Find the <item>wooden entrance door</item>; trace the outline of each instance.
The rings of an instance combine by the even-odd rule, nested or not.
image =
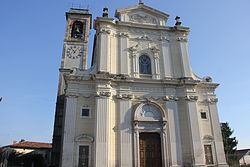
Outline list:
[[[140,167],[162,167],[162,163],[161,148],[161,142],[160,135],[157,133],[140,133],[139,139],[140,143]]]

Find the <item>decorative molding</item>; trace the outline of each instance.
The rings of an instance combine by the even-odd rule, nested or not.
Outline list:
[[[170,38],[169,40],[168,37],[161,37],[160,36],[159,41],[165,41],[170,42]]]
[[[151,52],[155,54],[160,52],[160,49],[155,46],[154,46],[150,48]]]
[[[87,98],[91,98],[93,94],[88,93],[90,94],[84,93],[79,93],[79,97]]]
[[[67,74],[63,76],[68,80],[80,81],[81,80],[93,80],[93,76],[91,75],[80,75],[79,73],[79,76],[77,72],[74,76],[74,73],[73,75],[69,75]]]
[[[129,36],[127,33],[121,32],[116,34],[118,35],[116,36],[120,37],[124,37],[128,38]]]
[[[153,57],[155,59],[159,59],[160,58],[158,54],[154,54]]]
[[[136,38],[136,40],[142,40],[151,41],[151,39],[147,36],[149,35],[145,35],[144,33],[144,35]]]
[[[158,101],[162,99],[163,98],[156,96],[158,97],[149,96],[151,97],[145,96],[135,96],[134,99],[142,101],[141,100],[148,102],[146,103],[149,103],[153,101]]]
[[[162,99],[165,101],[178,101],[180,99],[178,97],[172,96],[164,96]]]
[[[177,41],[185,42],[188,42],[188,39],[184,37],[179,37],[178,36]]]
[[[190,101],[197,101],[198,100],[198,96],[188,95],[184,97],[185,100]]]
[[[195,92],[195,88],[188,88],[187,87],[186,92],[190,93],[194,93]]]
[[[129,48],[129,49],[132,53],[138,50],[138,44],[136,45]]]
[[[218,98],[209,98],[199,101],[199,103],[206,103],[213,104],[218,102]]]
[[[157,108],[157,111],[155,105],[154,108],[150,106],[152,108],[151,110],[147,109],[143,109],[138,113],[137,118],[138,118],[142,119],[138,121],[144,121],[149,119],[149,120],[153,119],[151,120],[161,120],[162,117],[160,111],[159,112]],[[144,105],[143,107],[145,107]],[[146,107],[148,107],[147,105]]]
[[[129,17],[129,21],[141,23],[142,23],[157,24],[157,20],[155,18],[151,17],[148,15],[135,14],[130,16]]]
[[[128,77],[128,75],[122,74],[112,74],[104,72],[98,72],[98,74],[94,75],[95,78],[100,79],[117,79],[126,80]]]
[[[76,143],[77,142],[85,142],[90,143],[94,142],[94,138],[86,134],[82,134],[78,136],[75,138]]]
[[[111,92],[96,92],[95,96],[98,97],[110,97],[111,96]]]
[[[67,98],[78,98],[80,96],[76,93],[75,93],[69,92],[71,93],[66,93],[65,96]]]
[[[210,135],[204,135],[203,138],[203,140],[212,141],[214,140],[214,137]]]
[[[209,98],[205,100],[209,103],[217,103],[218,102],[218,98]]]
[[[204,82],[212,82],[212,78],[209,76],[205,76],[207,77],[203,77],[202,80]]]
[[[111,30],[109,29],[105,29],[104,28],[100,29],[100,31],[98,32],[98,36],[100,34],[111,34]]]
[[[115,97],[118,99],[132,99],[135,97],[131,94],[117,94]]]

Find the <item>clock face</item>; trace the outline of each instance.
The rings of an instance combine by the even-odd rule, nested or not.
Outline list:
[[[74,59],[75,59],[79,58],[82,54],[82,48],[83,47],[79,46],[71,45],[73,46],[69,46],[67,49],[66,54],[69,58]]]

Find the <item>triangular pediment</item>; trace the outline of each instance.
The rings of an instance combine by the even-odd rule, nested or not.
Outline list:
[[[120,21],[137,23],[144,24],[152,24],[161,25],[165,25],[169,17],[169,15],[162,12],[158,10],[152,8],[143,4],[133,6],[124,8],[119,8],[116,10],[115,17],[117,17],[119,20]]]

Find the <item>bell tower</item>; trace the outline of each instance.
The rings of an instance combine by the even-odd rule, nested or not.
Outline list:
[[[87,65],[89,34],[91,27],[91,22],[92,16],[87,9],[79,9],[71,8],[66,14],[66,19],[67,21],[65,37],[64,41],[60,71],[58,91],[57,97],[55,117],[54,124],[52,156],[52,166],[59,167],[60,165],[62,154],[62,149],[63,135],[65,124],[64,119],[65,121],[65,114],[64,109],[66,105],[65,89],[66,87],[65,85],[64,74],[70,73],[73,69],[86,70]]]
[[[91,26],[91,17],[93,17],[89,13],[87,9],[79,9],[71,8],[68,13],[67,11],[66,14],[66,18],[67,22],[66,31],[64,42],[62,61],[61,65],[61,69],[67,70],[68,69],[72,70],[73,68],[77,68],[83,70],[85,70],[87,66],[88,44],[89,34]]]

